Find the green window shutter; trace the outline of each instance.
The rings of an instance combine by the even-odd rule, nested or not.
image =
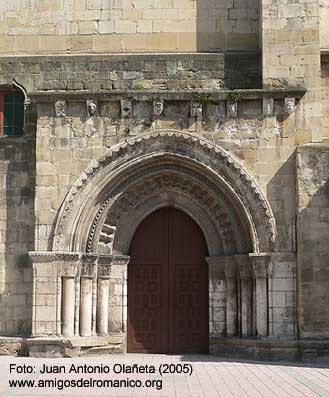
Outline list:
[[[24,99],[22,95],[18,95],[14,93],[7,93],[4,97],[4,135],[10,136],[15,135],[23,135],[24,117]]]

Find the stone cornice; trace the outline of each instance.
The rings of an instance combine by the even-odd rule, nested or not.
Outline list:
[[[306,88],[294,87],[288,88],[266,89],[247,89],[225,90],[190,90],[186,91],[180,90],[113,90],[91,91],[86,90],[76,91],[41,91],[28,93],[33,103],[53,102],[59,99],[70,101],[85,101],[91,98],[99,100],[118,100],[129,97],[133,100],[140,101],[145,101],[156,100],[160,98],[164,100],[195,100],[196,97],[204,96],[206,101],[225,101],[233,94],[238,94],[241,100],[247,100],[267,98],[280,99],[293,97],[294,98],[302,98],[306,92]]]

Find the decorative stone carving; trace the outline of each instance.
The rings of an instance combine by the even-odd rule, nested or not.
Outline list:
[[[263,115],[268,116],[273,114],[274,110],[274,99],[272,98],[263,98]]]
[[[78,263],[73,264],[71,263],[63,263],[61,267],[61,271],[60,274],[64,277],[75,277],[78,273],[79,266]]]
[[[252,263],[253,274],[255,278],[266,278],[268,274],[268,268],[270,260],[270,255],[268,254],[250,254],[251,263]]]
[[[87,112],[89,117],[94,117],[96,115],[97,111],[97,104],[96,102],[92,100],[88,100],[87,103]]]
[[[201,119],[203,114],[203,107],[201,103],[195,102],[191,102],[191,117],[198,118],[196,119]]]
[[[98,273],[99,277],[103,278],[107,278],[110,277],[111,273],[111,265],[99,265],[98,268]]]
[[[66,117],[66,101],[64,100],[60,100],[55,102],[55,111],[56,117]]]
[[[121,105],[121,116],[124,118],[131,118],[133,115],[133,108],[132,101],[130,100],[122,100],[120,101]]]
[[[238,103],[235,101],[228,101],[227,104],[227,113],[228,117],[235,118],[237,118],[238,114]]]
[[[164,108],[164,100],[158,100],[153,102],[153,112],[155,117],[159,117],[163,112]]]
[[[285,98],[284,105],[284,112],[289,115],[293,113],[295,110],[296,105],[296,101],[295,98],[289,97],[290,98]]]
[[[168,130],[152,133],[130,139],[115,147],[99,160],[91,173],[84,172],[72,187],[63,204],[59,215],[54,235],[54,250],[64,250],[69,249],[68,242],[73,231],[69,231],[75,222],[76,214],[88,199],[84,195],[85,187],[90,183],[95,185],[96,181],[90,181],[100,172],[110,175],[112,168],[124,158],[126,165],[136,162],[140,165],[138,156],[165,156],[161,153],[161,148],[165,148],[167,153],[172,151],[172,156],[178,158],[181,152],[186,159],[191,159],[192,163],[197,161],[201,165],[210,168],[229,183],[228,192],[238,195],[241,205],[245,206],[252,215],[254,224],[251,228],[258,235],[254,237],[255,243],[264,251],[272,249],[276,236],[276,229],[274,217],[271,209],[256,181],[223,149],[203,139],[198,138],[190,134]]]
[[[150,179],[140,176],[141,182],[135,184],[130,179],[131,187],[129,188],[120,184],[111,192],[111,197],[104,202],[95,218],[88,237],[87,252],[104,252],[104,247],[108,247],[108,253],[111,253],[114,235],[111,237],[111,241],[109,245],[104,245],[104,237],[109,231],[108,223],[119,222],[122,215],[127,212],[129,208],[136,208],[138,203],[145,201],[146,197],[152,194],[158,194],[162,191],[171,191],[182,192],[200,203],[200,208],[206,208],[211,214],[211,218],[215,220],[219,228],[219,233],[225,246],[237,249],[235,231],[237,229],[236,222],[232,222],[232,213],[229,215],[224,203],[220,203],[220,192],[216,186],[202,179],[196,174],[190,173],[191,178],[189,184],[177,176],[169,174],[169,170],[176,171],[180,171],[180,166],[166,166],[165,175],[161,174]],[[153,169],[154,172],[162,167],[158,166]],[[113,197],[117,197],[123,191],[114,203]],[[107,212],[106,218],[101,214]],[[115,232],[115,226],[110,228]]]
[[[235,255],[234,257],[236,261],[238,266],[238,270],[240,277],[240,278],[244,278],[251,279],[252,277],[252,270],[251,261],[249,255],[245,254],[246,255]]]

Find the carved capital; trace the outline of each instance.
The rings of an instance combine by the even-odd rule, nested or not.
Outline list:
[[[235,255],[234,257],[236,261],[237,265],[237,270],[239,274],[241,279],[248,279],[252,278],[252,267],[250,258],[248,254],[244,254],[246,255]]]
[[[122,266],[127,266],[130,260],[130,256],[120,255],[114,255],[113,258],[113,265]]]
[[[255,278],[267,278],[269,268],[270,258],[270,254],[264,253],[265,254],[260,253],[262,254],[249,254],[252,266],[253,274]]]
[[[104,264],[100,265],[99,263],[98,268],[98,277],[101,278],[110,278],[111,274],[112,266],[109,264]]]
[[[98,255],[96,254],[83,254],[81,258],[80,269],[80,273],[81,277],[85,277],[90,278],[94,277],[96,272],[96,265],[98,257]]]
[[[236,263],[233,256],[218,256],[216,257],[207,257],[206,260],[209,266],[209,270],[210,276],[213,279],[223,280],[227,278],[232,278],[236,277]]]

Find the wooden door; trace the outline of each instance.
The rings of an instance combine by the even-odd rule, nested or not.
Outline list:
[[[137,230],[131,244],[130,251],[131,260],[128,269],[128,352],[167,353],[206,353],[208,349],[208,268],[205,259],[207,255],[207,249],[203,233],[195,222],[183,212],[170,207],[166,207],[153,213],[143,221]]]

